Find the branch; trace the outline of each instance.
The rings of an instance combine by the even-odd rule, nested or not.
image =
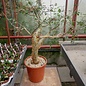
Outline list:
[[[40,39],[37,45],[38,50],[39,49],[46,37],[40,37]],[[45,36],[49,36],[48,32]]]
[[[60,24],[58,24],[58,25],[50,30],[49,33],[51,33],[51,31],[52,31],[59,27]]]
[[[43,42],[45,38],[41,38],[38,43],[37,46],[38,50],[39,49]]]
[[[54,36],[47,35],[45,36],[40,36],[40,38],[60,38],[64,36],[65,35],[60,33]]]
[[[7,17],[3,12],[3,14],[5,17],[14,28],[18,29],[20,27],[16,27],[15,25],[12,25],[14,24],[10,22],[9,18],[7,18]],[[18,23],[22,28],[23,26],[22,31],[24,29],[27,33],[31,35],[31,34],[24,26],[19,23]],[[17,22],[16,21],[16,23],[17,23]]]

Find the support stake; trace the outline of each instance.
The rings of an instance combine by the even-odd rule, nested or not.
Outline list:
[[[8,43],[9,45],[11,41],[10,40],[10,35],[8,23],[8,20],[6,18],[6,29],[8,37]],[[3,11],[4,13],[5,18],[7,16],[6,9],[6,5],[4,0],[2,0],[3,9],[4,9]]]

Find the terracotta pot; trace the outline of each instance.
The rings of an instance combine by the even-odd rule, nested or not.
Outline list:
[[[26,64],[27,59],[33,57],[31,56],[27,57],[24,61],[24,63],[27,69],[29,80],[32,82],[37,83],[43,80],[44,76],[44,72],[47,61],[47,60],[44,56],[40,56],[40,58],[43,58],[46,62],[43,66],[36,68],[28,67],[30,66]]]

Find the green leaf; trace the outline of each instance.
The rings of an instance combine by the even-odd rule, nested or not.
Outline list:
[[[58,9],[58,12],[61,13],[61,9]]]
[[[33,5],[32,4],[29,0],[28,3],[29,5]]]

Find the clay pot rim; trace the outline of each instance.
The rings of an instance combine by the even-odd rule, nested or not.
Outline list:
[[[24,61],[24,65],[29,68],[34,69],[38,69],[43,67],[46,66],[47,62],[47,59],[43,56],[39,55],[39,57],[44,59],[45,60],[45,64],[39,67],[30,67],[30,66],[26,64],[26,61],[27,59],[32,57],[33,56],[28,56]]]

